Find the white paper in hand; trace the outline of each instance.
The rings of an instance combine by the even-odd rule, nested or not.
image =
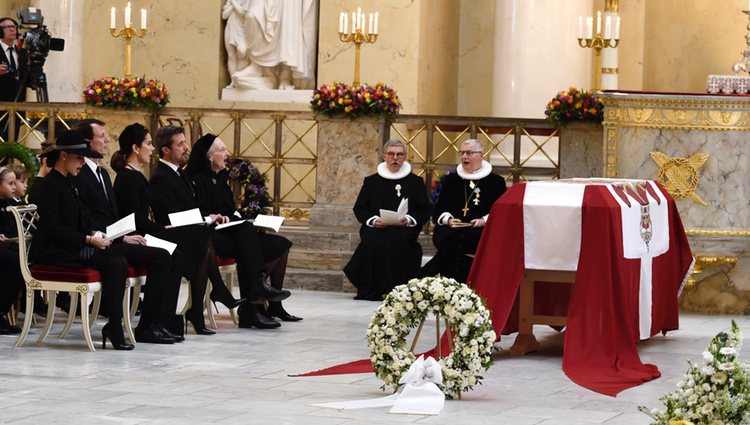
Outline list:
[[[400,203],[397,211],[388,210],[380,209],[380,219],[383,224],[388,225],[396,225],[400,223],[403,218],[405,218],[408,213],[408,198],[403,198]]]
[[[256,227],[259,227],[273,230],[278,233],[281,226],[285,217],[264,215],[259,214],[253,222]]]
[[[222,224],[216,225],[215,230],[220,230],[224,228],[230,227],[244,223],[247,220],[241,220],[237,221],[230,221]]]
[[[171,226],[174,227],[189,225],[194,224],[201,224],[205,222],[198,208],[168,214]]]
[[[178,245],[172,242],[162,239],[161,239],[147,233],[145,236],[147,246],[152,247],[160,248],[164,249],[168,251],[171,256]]]
[[[131,214],[112,224],[106,227],[106,237],[103,239],[106,241],[111,241],[120,237],[128,234],[136,230],[134,215],[132,212]]]

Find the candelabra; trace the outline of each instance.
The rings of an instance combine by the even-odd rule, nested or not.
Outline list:
[[[747,27],[748,33],[745,37],[747,48],[742,52],[743,58],[734,64],[732,68],[737,75],[741,71],[750,72],[750,23],[749,22]],[[748,17],[750,22],[750,10],[743,10],[743,11]],[[750,9],[750,3],[747,7]]]
[[[125,66],[124,64],[125,77],[130,78],[131,76],[131,50],[132,52],[131,42],[133,37],[144,38],[147,32],[146,28],[147,22],[147,11],[141,8],[141,28],[137,29],[133,28],[131,17],[131,5],[128,1],[125,11],[124,19],[125,25],[122,29],[117,30],[115,25],[116,11],[115,7],[112,7],[111,14],[110,35],[116,38],[124,37],[126,41],[125,50]]]
[[[364,15],[359,8],[358,11],[352,13],[352,20],[353,22],[352,33],[348,33],[348,15],[343,12],[340,14],[339,27],[339,41],[346,43],[354,43],[355,47],[355,56],[354,75],[353,86],[360,86],[360,59],[361,45],[364,43],[375,43],[378,36],[378,12],[369,15],[369,28],[366,33],[364,30]]]
[[[594,89],[602,89],[601,75],[602,73],[602,49],[609,48],[615,49],[619,44],[619,38],[621,19],[617,16],[614,25],[614,35],[612,30],[613,18],[618,6],[616,1],[612,0],[606,3],[607,9],[604,10],[608,13],[605,19],[604,33],[601,32],[602,26],[602,18],[601,11],[597,12],[596,23],[596,33],[593,32],[593,17],[586,17],[585,32],[586,36],[584,38],[584,24],[583,17],[579,17],[579,28],[578,43],[581,48],[594,48]],[[616,74],[616,56],[613,65],[607,66],[615,66],[614,71]],[[612,71],[608,67],[607,71]]]

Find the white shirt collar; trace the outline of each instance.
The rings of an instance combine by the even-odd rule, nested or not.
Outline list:
[[[8,48],[13,47],[14,47],[14,53],[15,51],[15,45],[11,44],[11,45],[6,44],[4,41],[0,40],[0,44],[4,53],[7,54],[7,52]]]
[[[166,165],[174,171],[174,172],[179,174],[178,170],[179,168],[180,167],[170,162],[164,160],[160,158],[159,161],[162,163]]]
[[[85,163],[91,170],[94,174],[95,175],[97,175],[97,170],[98,164],[93,161],[89,158],[88,157],[84,157]]]
[[[377,170],[378,175],[386,179],[393,180],[397,180],[401,179],[405,177],[411,173],[411,166],[408,161],[404,161],[401,168],[396,172],[391,172],[388,168],[386,163],[382,162],[378,165]]]
[[[456,169],[457,173],[462,179],[467,180],[478,180],[488,176],[492,171],[492,167],[490,163],[485,160],[482,160],[482,165],[476,172],[470,173],[464,170],[463,164],[459,163]]]

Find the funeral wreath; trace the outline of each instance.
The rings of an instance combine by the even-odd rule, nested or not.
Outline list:
[[[660,398],[666,407],[664,411],[657,409],[649,410],[642,405],[639,409],[653,418],[652,425],[695,425],[699,424],[718,425],[735,425],[750,424],[750,364],[739,361],[739,353],[742,343],[742,332],[733,319],[730,332],[721,332],[714,337],[709,344],[707,350],[702,353],[702,365],[689,362],[689,367],[683,379],[677,383],[677,390]]]
[[[372,365],[376,375],[384,381],[385,386],[396,388],[401,377],[416,359],[416,355],[408,350],[406,340],[408,332],[430,313],[437,314],[447,320],[454,336],[453,347],[449,356],[439,359],[443,376],[441,390],[449,397],[456,396],[461,392],[469,390],[483,379],[481,374],[491,365],[494,342],[496,338],[488,310],[479,296],[469,287],[452,279],[437,276],[411,280],[406,284],[395,287],[388,295],[372,317],[367,333]]]

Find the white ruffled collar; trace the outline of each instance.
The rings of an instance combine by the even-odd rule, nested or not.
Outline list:
[[[386,163],[382,162],[378,165],[377,170],[378,175],[386,179],[393,180],[397,180],[401,179],[405,177],[411,173],[411,164],[405,160],[400,170],[394,173],[389,170]]]
[[[488,176],[492,171],[492,167],[490,163],[483,159],[481,168],[474,172],[470,173],[464,170],[463,164],[459,163],[456,169],[457,173],[462,179],[469,180],[478,180]]]

